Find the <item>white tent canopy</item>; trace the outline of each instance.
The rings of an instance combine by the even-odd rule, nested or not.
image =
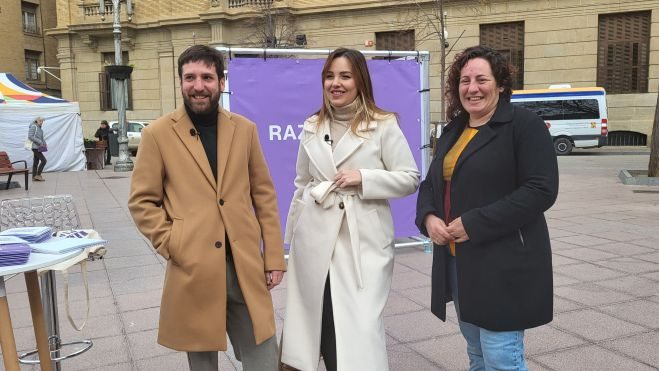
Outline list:
[[[10,74],[0,73],[0,151],[6,151],[12,161],[26,160],[31,169],[33,156],[32,152],[24,149],[24,142],[27,137],[30,123],[39,116],[44,118],[43,130],[45,139],[48,145],[48,151],[44,153],[47,163],[44,172],[65,171],[76,171],[85,170],[84,144],[81,119],[79,106],[77,102],[71,102],[46,95],[24,84]]]

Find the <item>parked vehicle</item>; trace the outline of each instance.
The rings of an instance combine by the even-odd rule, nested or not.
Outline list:
[[[527,90],[520,90],[514,91],[510,101],[514,104],[521,106],[530,110],[542,117],[546,124],[554,141],[554,145],[557,155],[567,155],[575,148],[586,148],[601,147],[605,145],[608,133],[608,115],[605,90],[601,87],[579,88],[571,88],[568,84],[547,89]]]
[[[128,148],[134,156],[137,152],[137,151],[141,137],[141,132],[144,127],[148,126],[148,122],[144,121],[130,121],[130,119],[127,123]],[[114,130],[119,130],[119,125],[117,121],[110,121],[110,128]]]

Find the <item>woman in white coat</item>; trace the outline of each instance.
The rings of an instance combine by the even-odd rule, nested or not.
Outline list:
[[[323,90],[323,105],[317,113],[305,121],[297,159],[295,184],[296,189],[287,219],[286,241],[291,247],[288,269],[287,302],[282,342],[282,363],[288,367],[306,371],[317,370],[321,353],[328,370],[350,371],[388,370],[383,313],[390,289],[393,272],[394,227],[388,200],[413,194],[419,184],[419,173],[408,144],[398,124],[396,115],[375,106],[371,81],[364,56],[357,50],[339,48],[329,55],[322,72]]]

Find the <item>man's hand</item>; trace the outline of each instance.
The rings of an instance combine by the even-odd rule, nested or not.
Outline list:
[[[469,240],[470,239],[464,227],[460,217],[459,217],[452,221],[451,221],[446,229],[455,240],[456,242],[461,243]]]
[[[357,186],[361,185],[362,181],[361,172],[358,170],[341,170],[337,172],[334,178],[334,181],[337,187],[342,188],[353,186]]]
[[[283,271],[268,271],[265,273],[265,277],[268,290],[270,290],[277,286],[277,285],[281,283],[282,279],[283,279],[284,273]]]
[[[430,238],[435,244],[440,245],[445,245],[454,239],[452,235],[447,231],[447,227],[443,220],[432,214],[428,214],[425,218],[425,223],[426,229]]]

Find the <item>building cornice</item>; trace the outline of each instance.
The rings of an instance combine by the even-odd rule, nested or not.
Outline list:
[[[408,0],[381,0],[377,1],[371,0],[356,0],[348,2],[334,3],[329,1],[309,0],[299,0],[297,1],[291,1],[291,6],[293,14],[307,14],[333,12],[340,11],[361,10],[379,8],[400,7],[409,6],[410,4],[414,4],[414,1]],[[423,1],[423,0],[418,3],[430,3],[434,1],[429,0]]]
[[[337,3],[325,0],[275,0],[270,11],[274,14],[306,15],[349,11],[408,6],[414,2],[410,0],[357,0]],[[142,22],[133,21],[126,23],[134,25],[138,29],[175,25],[192,24],[217,20],[234,21],[258,17],[262,15],[264,10],[254,6],[229,7],[223,0],[215,3],[211,2],[211,6],[205,11],[201,12],[196,16],[178,17],[173,17]],[[97,25],[103,24],[100,19],[89,22],[69,24],[69,29],[93,29]],[[81,13],[88,15],[98,11],[96,4],[81,2],[77,5],[82,9]],[[420,3],[429,3],[433,0],[421,0]],[[87,6],[92,8],[86,10]]]

